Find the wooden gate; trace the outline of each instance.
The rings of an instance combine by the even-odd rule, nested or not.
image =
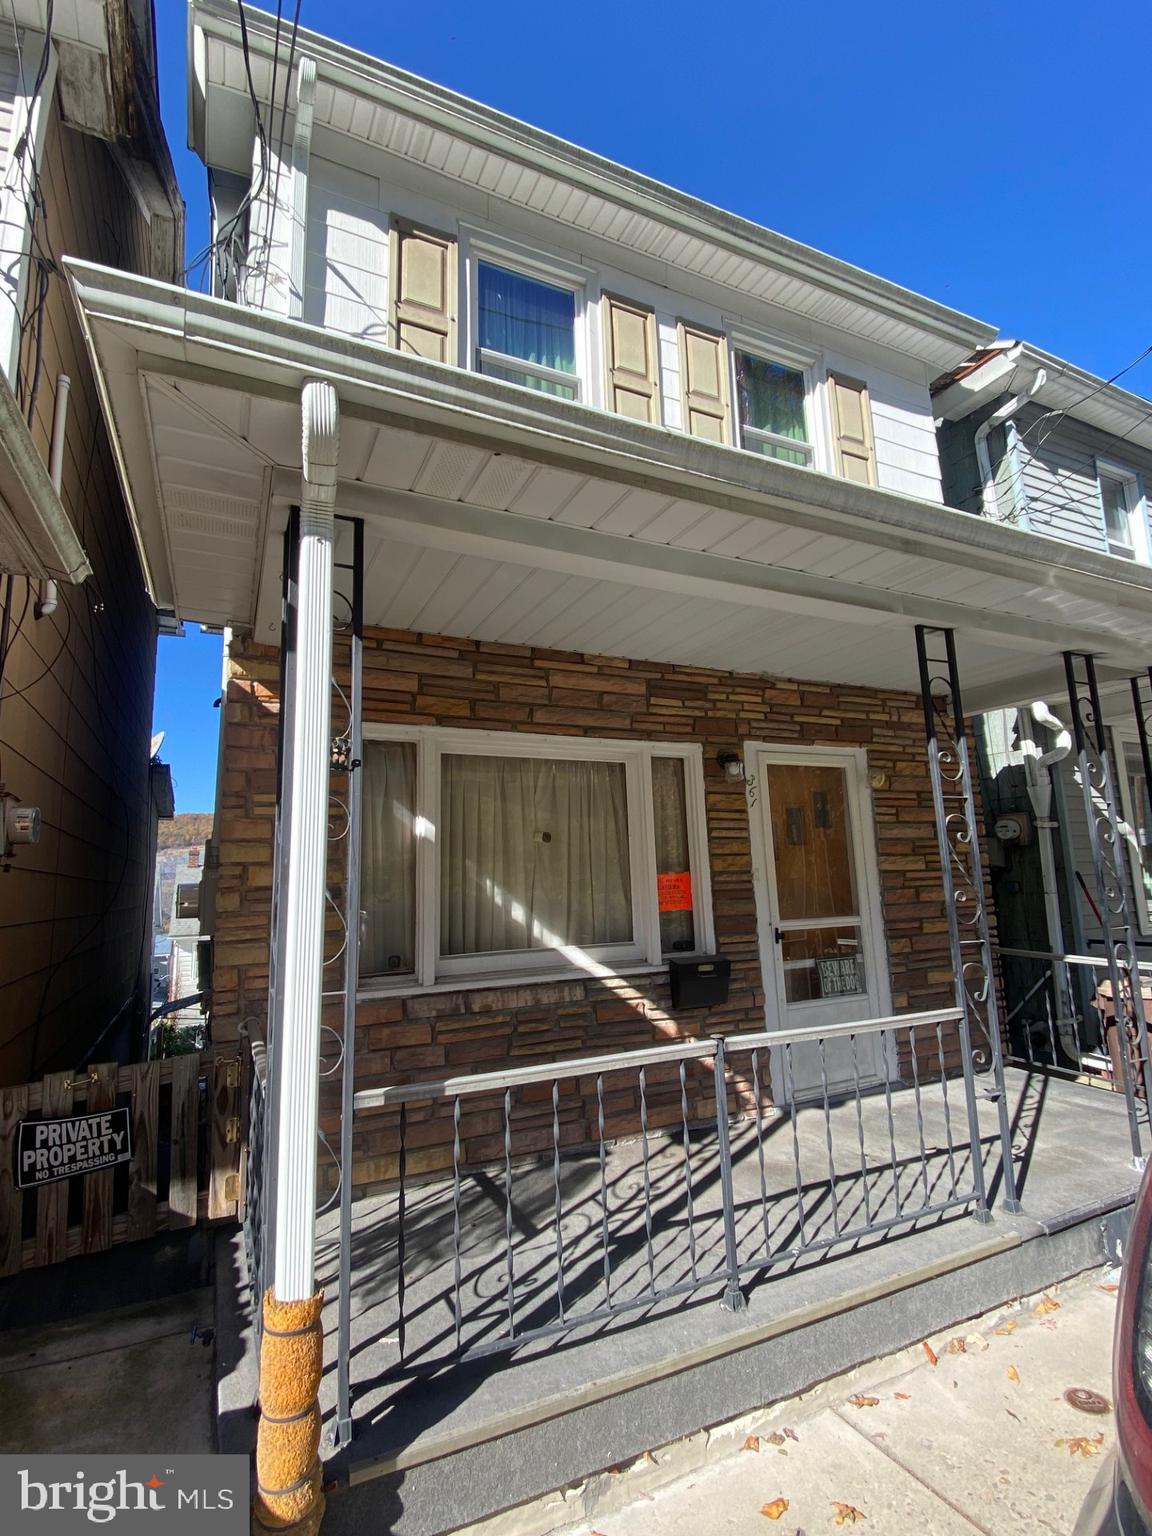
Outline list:
[[[235,1220],[241,1205],[243,1130],[243,1063],[238,1047],[127,1065],[106,1063],[75,1071],[49,1074],[36,1083],[0,1089],[0,1276],[195,1225],[198,1220]],[[130,1163],[24,1190],[17,1189],[14,1171],[19,1123],[110,1109],[126,1106],[130,1117],[132,1154]]]

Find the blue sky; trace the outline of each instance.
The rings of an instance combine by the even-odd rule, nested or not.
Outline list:
[[[886,0],[880,5],[736,0],[704,12],[675,0],[657,5],[589,0],[578,8],[530,3],[382,8],[378,0],[302,1],[300,22],[998,326],[1106,377],[1117,373],[1152,342],[1152,216],[1147,195],[1150,137],[1146,75],[1152,40],[1152,7],[1144,0],[939,4]],[[195,633],[161,642],[155,726],[167,729],[180,811],[212,808],[221,641]],[[207,229],[204,170],[186,147],[183,0],[157,0],[163,116],[188,207],[189,251],[202,247]],[[1152,358],[1125,376],[1125,386],[1152,396]]]

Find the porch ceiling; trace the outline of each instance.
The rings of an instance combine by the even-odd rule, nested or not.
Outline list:
[[[1104,675],[1136,671],[1152,654],[1152,575],[1119,562],[933,506],[635,424],[365,345],[333,342],[317,329],[78,264],[71,273],[97,367],[153,597],[185,619],[248,628],[270,642],[279,634],[280,531],[301,486],[299,387],[308,377],[332,377],[342,397],[338,511],[365,518],[367,547],[366,618],[369,624],[863,685],[917,689],[911,628],[917,621],[956,628],[970,704],[983,707],[1056,685],[1061,648],[1092,649]]]

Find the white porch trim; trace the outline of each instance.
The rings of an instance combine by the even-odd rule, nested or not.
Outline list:
[[[331,722],[330,717],[334,512],[339,434],[339,399],[327,381],[310,381],[302,390],[303,470],[297,590],[296,649],[293,697],[284,701],[291,727],[285,741],[285,780],[291,787],[284,817],[287,856],[284,861],[286,915],[278,992],[272,1024],[278,1080],[275,1137],[275,1235],[273,1289],[278,1301],[303,1301],[314,1294],[315,1186]]]

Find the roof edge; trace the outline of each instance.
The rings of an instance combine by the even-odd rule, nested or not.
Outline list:
[[[953,344],[974,349],[993,340],[999,328],[643,174],[342,43],[300,27],[295,49],[316,59],[319,73],[377,100],[384,99],[452,131],[486,142],[503,141],[505,152],[646,213],[723,244],[736,251],[889,314]],[[190,35],[198,29],[239,50],[240,36],[234,5],[225,0],[189,0]],[[205,106],[195,46],[189,49],[189,142],[203,160]],[[277,18],[247,5],[245,12],[250,50],[272,58]],[[287,63],[287,29],[282,28],[279,55]]]

